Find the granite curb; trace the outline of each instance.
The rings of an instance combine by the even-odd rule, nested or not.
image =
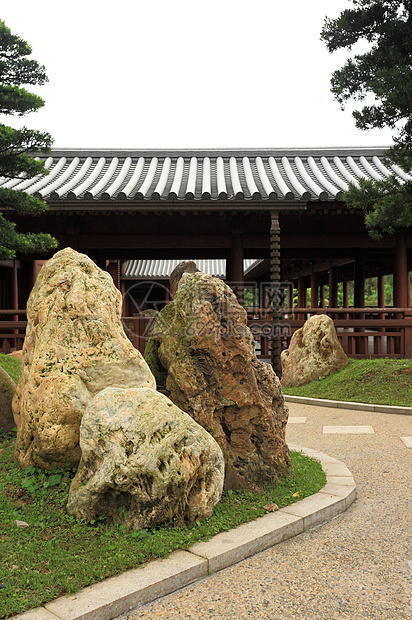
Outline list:
[[[356,410],[389,414],[406,415],[412,415],[412,407],[395,406],[372,404],[347,401],[340,401],[323,399],[288,395],[284,394],[285,401],[288,402],[305,405],[321,406],[331,408],[336,408]]]
[[[327,483],[319,492],[282,509],[259,518],[252,522],[243,524],[232,530],[218,534],[206,542],[197,543],[185,551],[174,551],[168,558],[153,561],[144,566],[89,586],[74,595],[63,596],[41,607],[13,617],[9,620],[109,620],[136,607],[147,603],[171,593],[211,574],[229,566],[331,519],[346,510],[356,498],[357,492],[355,482],[351,473],[343,463],[321,452],[292,444],[288,444],[291,449],[300,451],[320,461],[327,477]]]

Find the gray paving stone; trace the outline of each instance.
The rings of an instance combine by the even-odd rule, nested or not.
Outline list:
[[[333,475],[327,477],[327,483],[336,484],[340,486],[355,486],[355,481],[353,477],[354,476],[333,476]]]
[[[338,401],[323,399],[319,399],[295,396],[284,395],[286,402],[308,405],[319,406],[330,408],[337,408],[357,410],[370,411],[391,414],[412,415],[412,407],[404,407],[385,405],[378,405],[374,404],[345,401]]]
[[[341,462],[325,462],[322,466],[327,476],[342,476],[347,477],[352,475],[348,468]]]
[[[371,404],[362,403],[354,402],[349,402],[341,401],[339,404],[339,408],[346,409],[356,410],[367,411],[371,411],[371,412],[375,411],[375,405]]]
[[[307,419],[308,418],[303,416],[301,417],[295,416],[297,417],[289,417],[288,419],[288,423],[291,424],[301,424],[306,423]]]
[[[355,484],[349,485],[342,485],[338,483],[332,483],[328,478],[327,484],[321,489],[319,493],[324,493],[336,496],[345,499],[345,511],[353,502],[357,496],[357,489]]]
[[[332,401],[334,400],[329,401],[325,401],[325,399],[309,398],[311,399],[307,399],[307,403],[306,404],[317,406],[326,406],[332,408],[337,408],[338,406],[338,401]]]
[[[322,463],[342,463],[338,459],[331,457],[324,453],[314,449],[303,447],[299,445],[288,442],[288,447],[293,450],[302,451],[306,455],[312,458],[316,458],[318,460]]]
[[[285,401],[299,404],[306,404],[308,403],[308,399],[305,397],[296,396],[290,395],[284,395]]]
[[[357,425],[351,426],[348,425],[344,426],[323,426],[323,434],[375,434],[373,427],[369,425]]]
[[[412,407],[406,407],[388,406],[374,405],[375,410],[376,412],[392,414],[408,415],[412,415]]]
[[[306,498],[296,503],[281,509],[279,513],[283,512],[303,518],[303,524],[304,530],[311,528],[331,518],[344,511],[346,503],[344,497],[338,497],[334,495],[319,492],[315,495]]]
[[[206,542],[195,543],[188,551],[209,560],[209,572],[213,573],[236,563],[271,546],[298,534],[303,531],[303,519],[299,516],[284,513],[280,510],[259,518],[253,522],[244,524],[233,530],[221,533]]]

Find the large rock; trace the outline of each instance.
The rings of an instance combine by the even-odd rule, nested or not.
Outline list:
[[[175,298],[160,313],[145,351],[145,357],[157,380],[158,386],[172,401],[206,429],[218,442],[224,454],[226,474],[225,483],[227,488],[259,489],[271,481],[278,481],[283,474],[288,475],[290,464],[289,452],[285,440],[285,427],[288,414],[278,380],[270,365],[257,361],[253,337],[247,325],[247,316],[229,287],[219,279],[200,273],[183,273]]]
[[[70,489],[67,509],[70,514],[88,521],[105,515],[107,522],[125,523],[129,529],[137,530],[168,521],[174,517],[180,522],[206,518],[210,516],[221,495],[224,478],[224,462],[221,450],[212,437],[201,427],[163,395],[148,388],[133,389],[107,388],[96,396],[87,408],[82,420],[80,431],[81,461]]]
[[[282,352],[281,356],[282,372],[282,383],[283,387],[303,385],[325,376],[347,365],[348,359],[338,340],[333,320],[326,315],[315,315],[306,321],[302,328],[298,329],[293,335],[288,349]]]
[[[0,429],[9,433],[15,426],[15,424],[12,409],[12,401],[16,391],[16,385],[14,381],[2,367],[0,367]]]
[[[27,304],[28,325],[23,349],[21,377],[13,403],[13,410],[18,431],[14,458],[20,467],[32,465],[46,469],[71,463],[77,463],[80,459],[79,436],[80,422],[87,405],[96,394],[108,386],[131,387],[155,387],[155,380],[141,355],[131,344],[125,335],[120,319],[122,299],[109,274],[101,270],[86,256],[68,248],[57,253],[42,268]]]

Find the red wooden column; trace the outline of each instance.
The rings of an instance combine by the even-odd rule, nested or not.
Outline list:
[[[298,307],[301,308],[305,308],[307,304],[307,292],[305,278],[304,276],[299,275],[298,278]],[[303,314],[300,314],[296,317],[303,320],[305,318]]]
[[[325,286],[323,282],[320,282],[320,288],[319,286],[320,294],[320,306],[321,308],[325,308]]]
[[[377,285],[378,303],[378,307],[380,308],[384,308],[385,306],[385,291],[384,284],[385,286],[384,276],[383,274],[379,274],[377,278]]]
[[[383,273],[378,273],[377,280],[377,299],[378,299],[377,303],[379,308],[385,308],[385,281]],[[375,340],[374,353],[381,354],[382,352],[382,342],[380,338]],[[385,313],[380,313],[378,316],[379,319],[385,319]],[[385,328],[378,328],[378,332],[383,333],[385,332]]]
[[[330,264],[329,275],[329,279],[328,283],[329,287],[329,308],[336,308],[338,303],[337,298],[337,269]]]
[[[407,258],[407,253],[406,236],[404,232],[397,232],[396,237],[396,242],[394,252],[393,277],[394,299],[394,306],[404,308],[408,307],[408,281]]]
[[[342,284],[343,288],[343,307],[345,308],[349,308],[349,289],[348,282],[347,278],[344,277]],[[347,319],[349,318],[349,314],[344,314],[345,318]]]
[[[19,297],[18,274],[18,264],[16,260],[14,260],[13,263],[12,287],[12,304],[13,310],[19,309]],[[18,320],[18,315],[16,315],[13,320]]]
[[[354,269],[354,304],[355,308],[364,308],[365,298],[365,263],[363,250],[356,255]],[[366,342],[365,338],[360,337],[357,340],[357,347],[356,352],[360,354],[366,354]],[[355,328],[355,332],[365,332],[364,328]],[[365,314],[360,314],[355,318],[363,319],[365,318]]]
[[[365,265],[364,254],[363,252],[359,252],[355,259],[354,270],[354,306],[357,308],[364,308],[365,290]]]
[[[281,325],[280,327],[281,314],[280,309],[281,305],[280,284],[281,280],[280,257],[280,236],[279,211],[271,211],[271,217],[270,240],[270,278],[273,322],[272,343],[272,351],[271,358],[273,369],[280,379],[282,374],[280,354],[281,356]]]
[[[18,267],[21,266],[20,262],[14,259],[13,262],[12,288],[12,310],[19,310],[19,288]],[[11,345],[13,348],[17,348],[17,342],[16,338],[11,340]],[[19,315],[17,314],[12,316],[12,321],[19,321]],[[4,352],[8,353],[10,345],[6,344]],[[20,332],[17,328],[13,330],[13,333],[17,335]],[[8,343],[7,339],[4,343]]]
[[[319,306],[319,277],[318,273],[314,271],[312,266],[311,281],[311,307],[314,308],[318,308]]]

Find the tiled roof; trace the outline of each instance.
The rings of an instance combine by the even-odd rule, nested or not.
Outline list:
[[[122,278],[163,278],[167,280],[175,267],[182,261],[174,259],[172,260],[131,260],[126,263]],[[201,272],[224,279],[226,276],[226,260],[222,259],[214,259],[210,260],[202,259],[196,259],[195,261],[198,268]],[[244,270],[246,271],[256,260],[247,258],[244,262]]]
[[[402,179],[412,178],[397,166],[386,164],[383,148],[366,148],[308,149],[166,150],[54,150],[50,157],[43,157],[50,174],[29,179],[0,179],[0,186],[20,189],[51,202],[72,201],[123,201],[278,200],[311,201],[341,199],[350,182],[357,184],[359,178],[380,179],[392,174]]]

